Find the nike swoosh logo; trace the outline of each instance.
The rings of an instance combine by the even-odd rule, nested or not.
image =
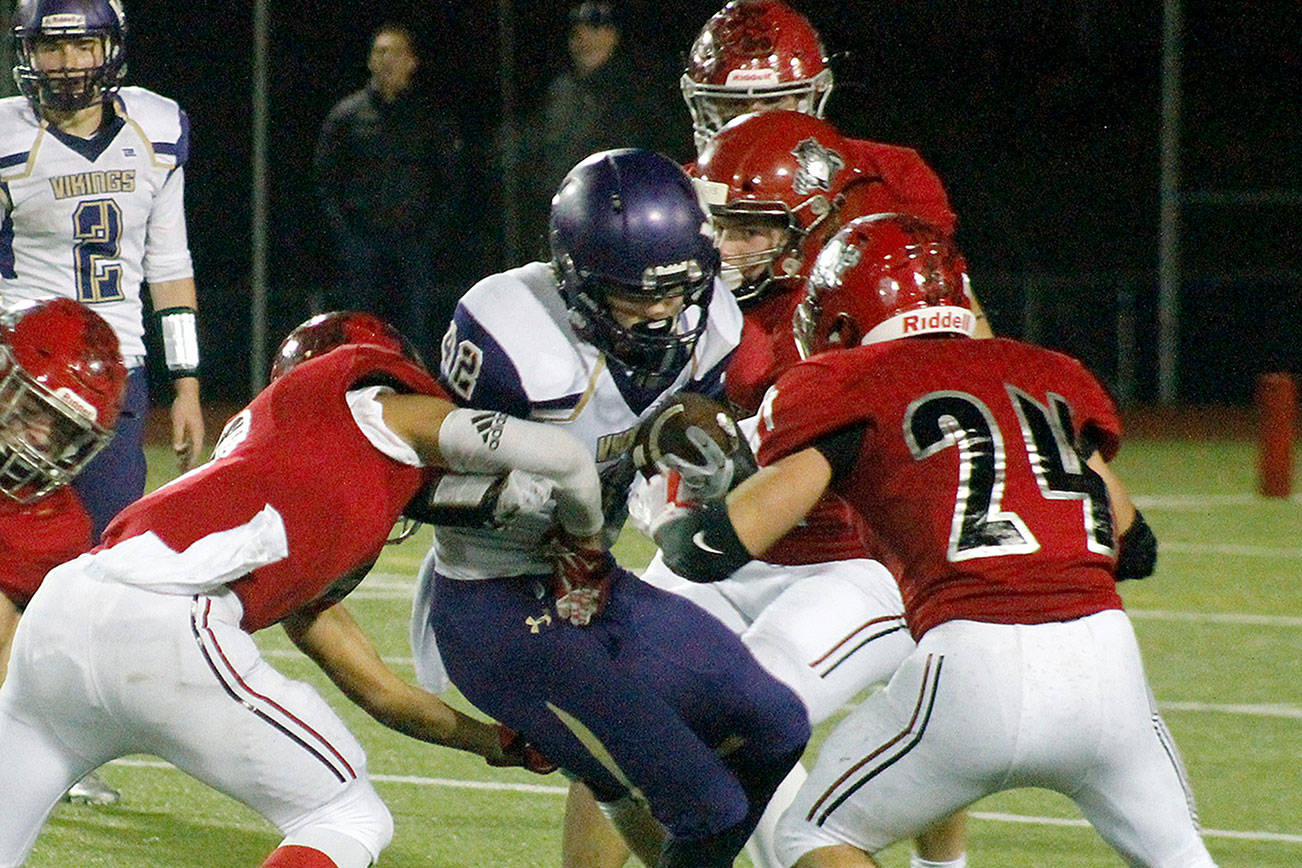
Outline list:
[[[705,531],[702,530],[695,533],[692,537],[692,543],[702,550],[713,554],[722,555],[722,551],[709,545],[704,539]]]

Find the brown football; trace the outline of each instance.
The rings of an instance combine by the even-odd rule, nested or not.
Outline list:
[[[698,448],[688,439],[686,433],[689,427],[698,427],[718,444],[725,455],[732,456],[741,444],[742,440],[736,422],[724,405],[697,393],[680,393],[640,425],[635,437],[633,448],[633,461],[642,474],[649,478],[659,472],[659,464],[665,455],[674,455],[694,465],[705,464],[705,459]]]

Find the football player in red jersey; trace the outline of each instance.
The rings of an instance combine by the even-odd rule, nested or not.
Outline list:
[[[805,16],[780,0],[731,0],[704,24],[690,50],[688,64],[679,82],[692,119],[698,155],[703,156],[710,142],[733,120],[745,114],[787,110],[821,119],[835,81],[821,37]],[[869,198],[838,222],[871,213],[891,211],[918,215],[952,234],[957,222],[939,177],[913,148],[841,136],[837,148],[847,164],[858,168],[873,183],[859,192]],[[991,337],[990,327],[975,297],[971,300],[977,320],[977,337]]]
[[[0,317],[0,489],[4,496],[0,498],[0,684],[4,681],[10,644],[21,613],[48,570],[87,551],[92,546],[92,520],[74,489],[69,484],[110,439],[124,402],[126,372],[112,327],[93,311],[69,299],[22,303]],[[70,800],[94,804],[111,804],[120,796],[91,772],[72,786],[67,795]]]
[[[794,111],[779,110],[742,116],[726,125],[706,146],[694,171],[700,195],[708,201],[723,262],[723,278],[742,306],[746,318],[742,344],[727,371],[728,398],[746,414],[754,413],[764,392],[780,372],[798,359],[791,335],[791,314],[798,299],[798,289],[821,246],[849,219],[881,211],[914,214],[952,233],[955,218],[938,180],[928,186],[895,174],[888,164],[856,154],[855,143],[826,121]]]
[[[48,570],[87,551],[91,546],[91,520],[68,484],[110,438],[124,397],[125,370],[112,329],[97,314],[70,299],[25,303],[0,315],[0,493],[0,627],[0,684],[4,678],[10,643],[20,615]]]
[[[1120,426],[1112,401],[1098,381],[1070,357],[1011,340],[975,341],[960,256],[941,232],[909,217],[877,215],[853,220],[819,254],[797,316],[796,335],[806,360],[782,374],[760,409],[760,470],[716,505],[662,512],[656,536],[679,571],[700,581],[726,575],[785,534],[829,488],[843,495],[902,561],[901,584],[909,626],[919,645],[888,683],[841,722],[820,750],[818,763],[778,827],[783,863],[805,868],[876,865],[870,855],[995,791],[1027,785],[1054,789],[1069,797],[1129,865],[1210,866],[1176,749],[1153,704],[1133,631],[1115,588],[1116,580],[1152,574],[1157,541],[1107,463],[1119,448]]]
[[[540,764],[509,731],[464,715],[395,676],[339,602],[370,570],[396,521],[434,476],[431,467],[500,474],[520,468],[554,485],[560,529],[589,543],[602,522],[598,476],[587,451],[563,431],[488,412],[456,409],[397,333],[369,314],[337,313],[315,318],[296,329],[282,345],[272,383],[226,425],[211,461],[144,497],[115,518],[97,549],[51,571],[28,605],[14,640],[8,679],[0,690],[0,799],[7,819],[0,826],[0,866],[21,864],[61,791],[82,772],[128,752],[152,753],[258,811],[285,832],[284,842],[262,864],[279,868],[362,868],[373,863],[392,835],[392,819],[370,782],[361,746],[316,691],[277,672],[263,661],[250,633],[278,623],[348,696],[381,722],[416,738],[481,754],[492,764]]]
[[[681,90],[691,115],[698,153],[732,119],[746,113],[778,109],[795,110],[821,119],[833,86],[833,75],[819,34],[802,14],[779,0],[731,0],[705,23],[690,49],[687,68],[680,79]]]

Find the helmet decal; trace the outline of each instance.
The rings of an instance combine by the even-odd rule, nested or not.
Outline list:
[[[839,286],[845,273],[859,263],[862,257],[862,249],[850,243],[845,235],[837,235],[828,243],[818,255],[811,271],[810,279],[822,286]]]
[[[797,194],[806,194],[818,190],[831,190],[832,178],[844,168],[846,163],[840,154],[822,145],[818,140],[811,137],[801,141],[792,152],[800,167],[792,182],[792,186]]]

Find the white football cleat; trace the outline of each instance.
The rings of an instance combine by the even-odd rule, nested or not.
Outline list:
[[[120,800],[120,793],[107,784],[92,771],[71,786],[64,796],[64,800],[71,803],[95,806],[103,806],[115,804]]]

